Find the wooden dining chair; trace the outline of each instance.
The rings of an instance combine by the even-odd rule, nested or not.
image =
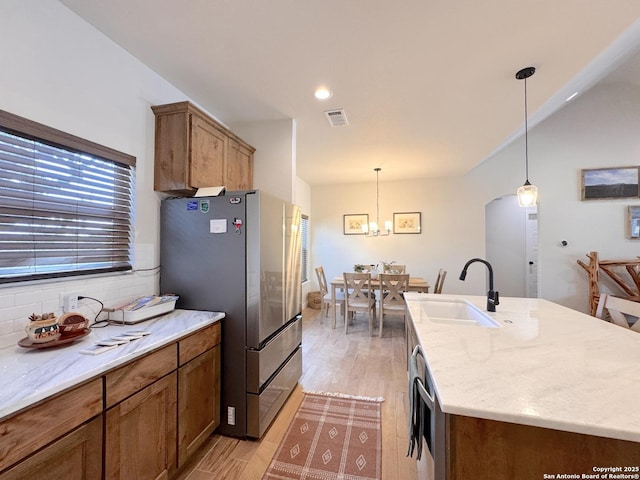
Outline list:
[[[447,272],[447,271],[441,268],[440,267],[434,287],[434,294],[441,294],[442,292],[443,285]]]
[[[625,299],[606,294],[601,294],[599,300],[596,312],[596,317],[603,319],[622,327],[640,332],[640,303]]]
[[[404,298],[403,293],[407,291],[409,286],[409,274],[380,274],[380,291],[379,322],[379,337],[382,337],[384,314],[402,315],[405,322],[407,317],[407,306]]]
[[[369,334],[372,335],[373,331],[373,323],[376,316],[376,298],[374,290],[371,287],[371,273],[361,273],[343,272],[344,281],[345,301],[345,334],[348,333],[349,320],[353,319],[355,312],[367,312],[369,323]]]
[[[345,311],[344,313],[345,297],[344,292],[340,290],[336,290],[335,295],[336,299],[332,299],[324,271],[323,266],[315,268],[315,269],[322,299],[321,314],[324,312],[326,318],[328,315],[329,307],[337,308],[335,307],[339,304],[341,313],[344,317]]]
[[[405,274],[406,272],[406,265],[400,264],[392,264],[388,267],[388,271],[383,273],[394,274]]]

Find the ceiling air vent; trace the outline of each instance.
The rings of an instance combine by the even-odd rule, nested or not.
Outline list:
[[[325,114],[331,126],[335,127],[344,126],[348,126],[348,121],[345,113],[343,109],[333,110],[325,111]]]

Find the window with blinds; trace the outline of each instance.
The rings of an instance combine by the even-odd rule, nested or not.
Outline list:
[[[0,283],[6,283],[76,275],[131,270],[133,183],[135,158],[108,148],[2,111],[0,111]]]
[[[302,280],[303,283],[309,280],[309,261],[310,257],[309,252],[309,217],[305,215],[302,215],[301,220],[301,258]]]

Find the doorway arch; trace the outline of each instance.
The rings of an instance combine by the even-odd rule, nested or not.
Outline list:
[[[486,257],[493,267],[494,271],[494,283],[495,289],[500,291],[501,296],[537,298],[538,294],[538,236],[537,207],[522,208],[518,204],[516,195],[511,194],[498,197],[485,205],[485,239]]]

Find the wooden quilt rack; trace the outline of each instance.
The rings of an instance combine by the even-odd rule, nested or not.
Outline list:
[[[598,256],[598,252],[590,252],[587,256],[589,259],[589,265],[578,259],[577,262],[589,275],[589,290],[590,314],[595,316],[600,296],[600,279],[599,275],[600,271],[604,272],[622,291],[621,295],[614,293],[614,295],[640,302],[640,257],[633,260],[599,260]]]

